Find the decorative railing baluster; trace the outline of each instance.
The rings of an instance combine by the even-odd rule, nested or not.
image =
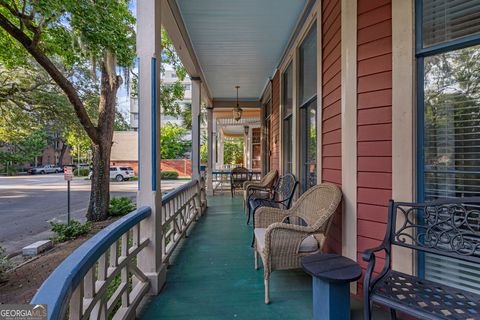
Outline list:
[[[70,299],[69,306],[69,319],[72,320],[79,320],[82,318],[83,308],[83,283],[80,283],[74,291]]]
[[[87,241],[66,259],[50,276],[33,299],[32,303],[40,304],[45,303],[49,308],[49,319],[70,319],[74,320],[95,319],[123,319],[134,318],[138,306],[142,299],[148,292],[150,285],[149,280],[137,266],[137,256],[148,244],[150,239],[141,238],[142,231],[139,223],[151,215],[151,208],[141,208],[116,221]]]
[[[137,308],[143,298],[149,291],[150,283],[148,278],[137,265],[137,256],[149,243],[150,239],[142,237],[140,222],[151,215],[151,208],[141,208],[116,221],[87,241],[66,259],[50,276],[33,299],[31,303],[40,304],[45,303],[49,305],[49,319],[62,319],[66,318],[74,320],[95,319],[130,319],[135,317]],[[161,218],[163,231],[162,236],[162,262],[167,264],[170,257],[180,241],[186,236],[188,229],[194,221],[198,219],[206,205],[205,188],[205,183],[203,178],[199,181],[192,181],[164,196],[162,200]]]
[[[163,261],[168,264],[169,258],[177,246],[181,239],[185,237],[188,229],[193,221],[197,220],[202,212],[202,202],[201,197],[204,190],[204,183],[194,180],[178,188],[164,196],[162,200],[162,217],[164,233],[163,234],[163,243],[162,247]]]

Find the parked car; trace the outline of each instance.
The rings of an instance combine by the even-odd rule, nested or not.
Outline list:
[[[123,180],[127,181],[131,178],[135,176],[135,174],[133,168],[129,167],[119,166],[111,166],[110,169],[110,179],[114,180],[118,182],[125,181]],[[92,172],[90,172],[88,177],[90,180],[92,176]]]
[[[63,169],[61,167],[53,165],[43,165],[45,166],[34,167],[29,169],[28,172],[30,174],[41,174],[54,173],[58,173],[63,172]]]
[[[133,168],[129,167],[119,166],[111,166],[110,169],[110,179],[114,179],[115,181],[120,182],[124,180],[130,180],[128,179],[135,176]]]

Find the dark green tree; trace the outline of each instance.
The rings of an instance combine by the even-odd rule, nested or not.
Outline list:
[[[9,168],[15,168],[27,162],[32,162],[33,159],[41,155],[43,151],[47,146],[47,136],[44,130],[38,130],[27,135],[19,136],[21,135],[16,135],[14,140],[8,143],[5,143],[0,150],[0,162],[4,167],[5,169]],[[9,173],[7,169],[6,171],[7,175]]]
[[[162,126],[162,131],[160,140],[162,148],[161,149],[161,159],[171,159],[184,158],[186,152],[188,152],[191,146],[191,141],[186,140],[185,137],[188,132],[188,130],[183,127],[174,124],[168,123]]]
[[[108,218],[109,190],[109,166],[115,116],[116,93],[123,80],[118,71],[118,66],[127,68],[132,65],[135,54],[135,37],[134,28],[135,20],[128,8],[128,0],[23,0],[0,0],[0,63],[7,67],[27,64],[29,59],[33,58],[63,92],[72,106],[79,122],[93,143],[93,170],[91,194],[87,216],[88,220],[102,220]],[[90,117],[85,104],[86,96],[82,89],[85,81],[97,85],[99,95],[96,118]],[[90,68],[91,72],[77,73],[78,68],[84,70]]]

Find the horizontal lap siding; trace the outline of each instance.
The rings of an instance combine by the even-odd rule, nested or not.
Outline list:
[[[322,176],[323,182],[331,182],[341,186],[341,0],[326,0],[322,2],[322,98],[322,133],[321,137],[322,141]],[[325,252],[333,252],[341,254],[342,250],[342,222],[341,209],[340,207],[334,217],[327,239],[325,246]]]
[[[391,0],[358,0],[357,41],[357,168],[357,247],[359,260],[363,251],[379,244],[384,237],[387,220],[387,203],[392,195],[392,70],[392,47]],[[361,266],[365,271],[367,264],[360,260]],[[384,257],[379,257],[380,266]],[[377,267],[376,272],[381,271]]]
[[[280,132],[279,122],[280,106],[280,72],[276,72],[276,73],[272,81],[272,112],[270,120],[271,121],[270,132],[270,146],[271,150],[270,163],[270,170],[275,170],[273,169],[279,170],[279,166],[280,146],[279,142],[280,140],[279,136]]]

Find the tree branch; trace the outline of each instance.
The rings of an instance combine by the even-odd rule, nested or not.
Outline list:
[[[35,44],[28,36],[13,24],[4,16],[0,13],[0,26],[21,44],[45,70],[52,78],[55,82],[65,93],[73,106],[79,120],[88,135],[94,143],[98,143],[99,139],[97,131],[90,119],[82,101],[78,95],[76,90],[70,81],[66,78],[64,76],[53,63]]]

